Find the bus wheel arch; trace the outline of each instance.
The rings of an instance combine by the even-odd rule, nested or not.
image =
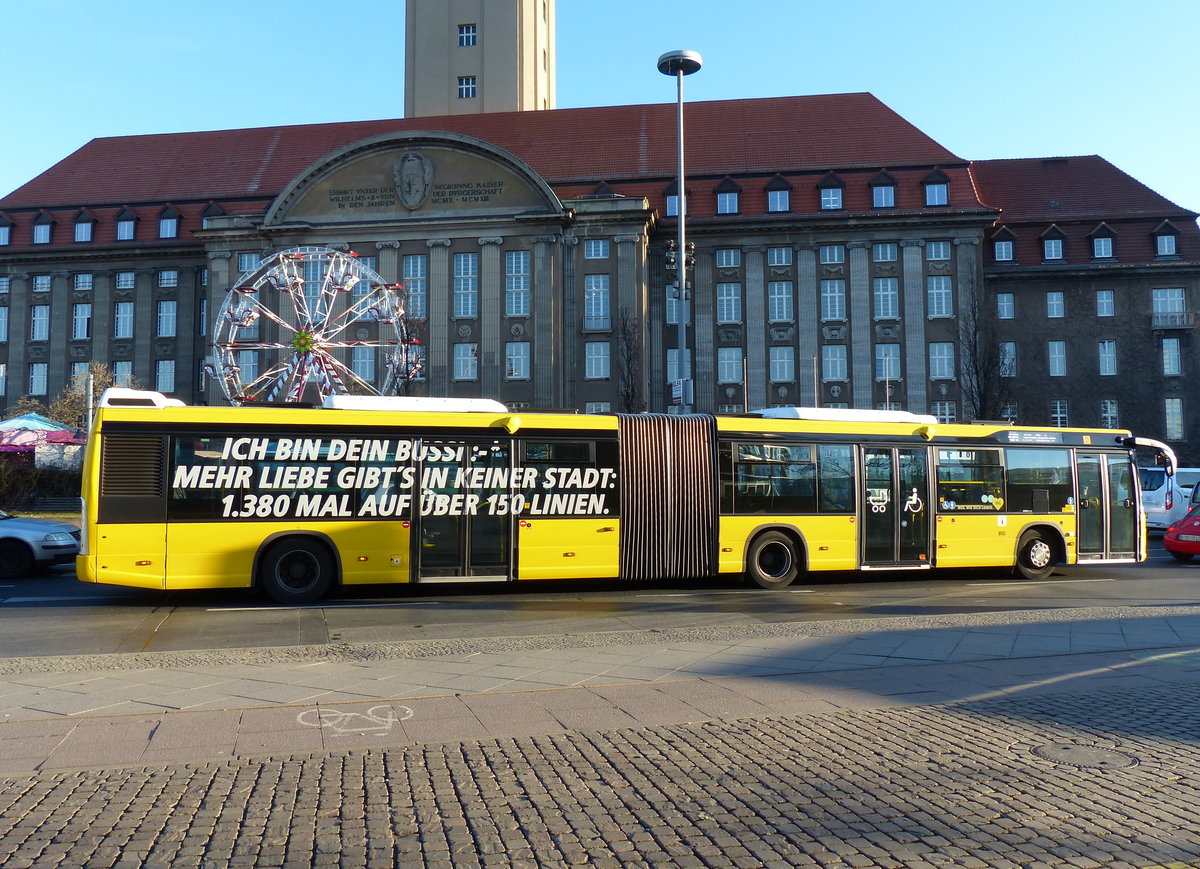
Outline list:
[[[1014,562],[1014,572],[1027,580],[1041,580],[1051,575],[1055,566],[1065,560],[1065,547],[1062,539],[1057,530],[1046,526],[1032,526],[1022,530],[1017,545]]]
[[[786,588],[807,571],[806,552],[802,539],[790,530],[775,527],[761,530],[753,535],[746,547],[744,577],[747,583],[769,590]]]
[[[253,577],[255,587],[276,602],[285,605],[297,605],[315,602],[327,594],[340,580],[341,571],[337,548],[326,535],[312,533],[304,534],[281,532],[264,540],[255,558]]]

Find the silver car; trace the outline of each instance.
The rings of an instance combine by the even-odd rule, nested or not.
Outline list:
[[[80,549],[80,529],[70,524],[52,520],[28,517],[19,517],[0,511],[0,578],[13,578],[27,575],[37,568],[57,564],[73,562]]]

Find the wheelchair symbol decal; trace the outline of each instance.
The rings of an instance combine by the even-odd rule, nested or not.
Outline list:
[[[923,503],[918,494],[918,490],[914,487],[904,506],[905,511],[915,514],[923,511]]]

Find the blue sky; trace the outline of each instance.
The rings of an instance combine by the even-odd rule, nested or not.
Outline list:
[[[660,53],[681,47],[701,52],[705,67],[686,81],[687,100],[869,91],[953,152],[971,159],[1099,154],[1181,206],[1200,212],[1200,97],[1194,60],[1200,17],[1198,0],[1007,0],[999,5],[914,0],[557,0],[557,95],[559,108],[675,101],[674,83],[654,68]],[[0,0],[7,84],[0,95],[0,196],[17,188],[94,137],[394,117],[403,113],[403,0],[138,0]]]

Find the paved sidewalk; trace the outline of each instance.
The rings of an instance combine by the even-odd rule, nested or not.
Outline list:
[[[0,661],[0,865],[6,866],[552,866],[1090,866],[1145,867],[1177,863],[1200,866],[1200,606],[1042,611],[473,641]]]

